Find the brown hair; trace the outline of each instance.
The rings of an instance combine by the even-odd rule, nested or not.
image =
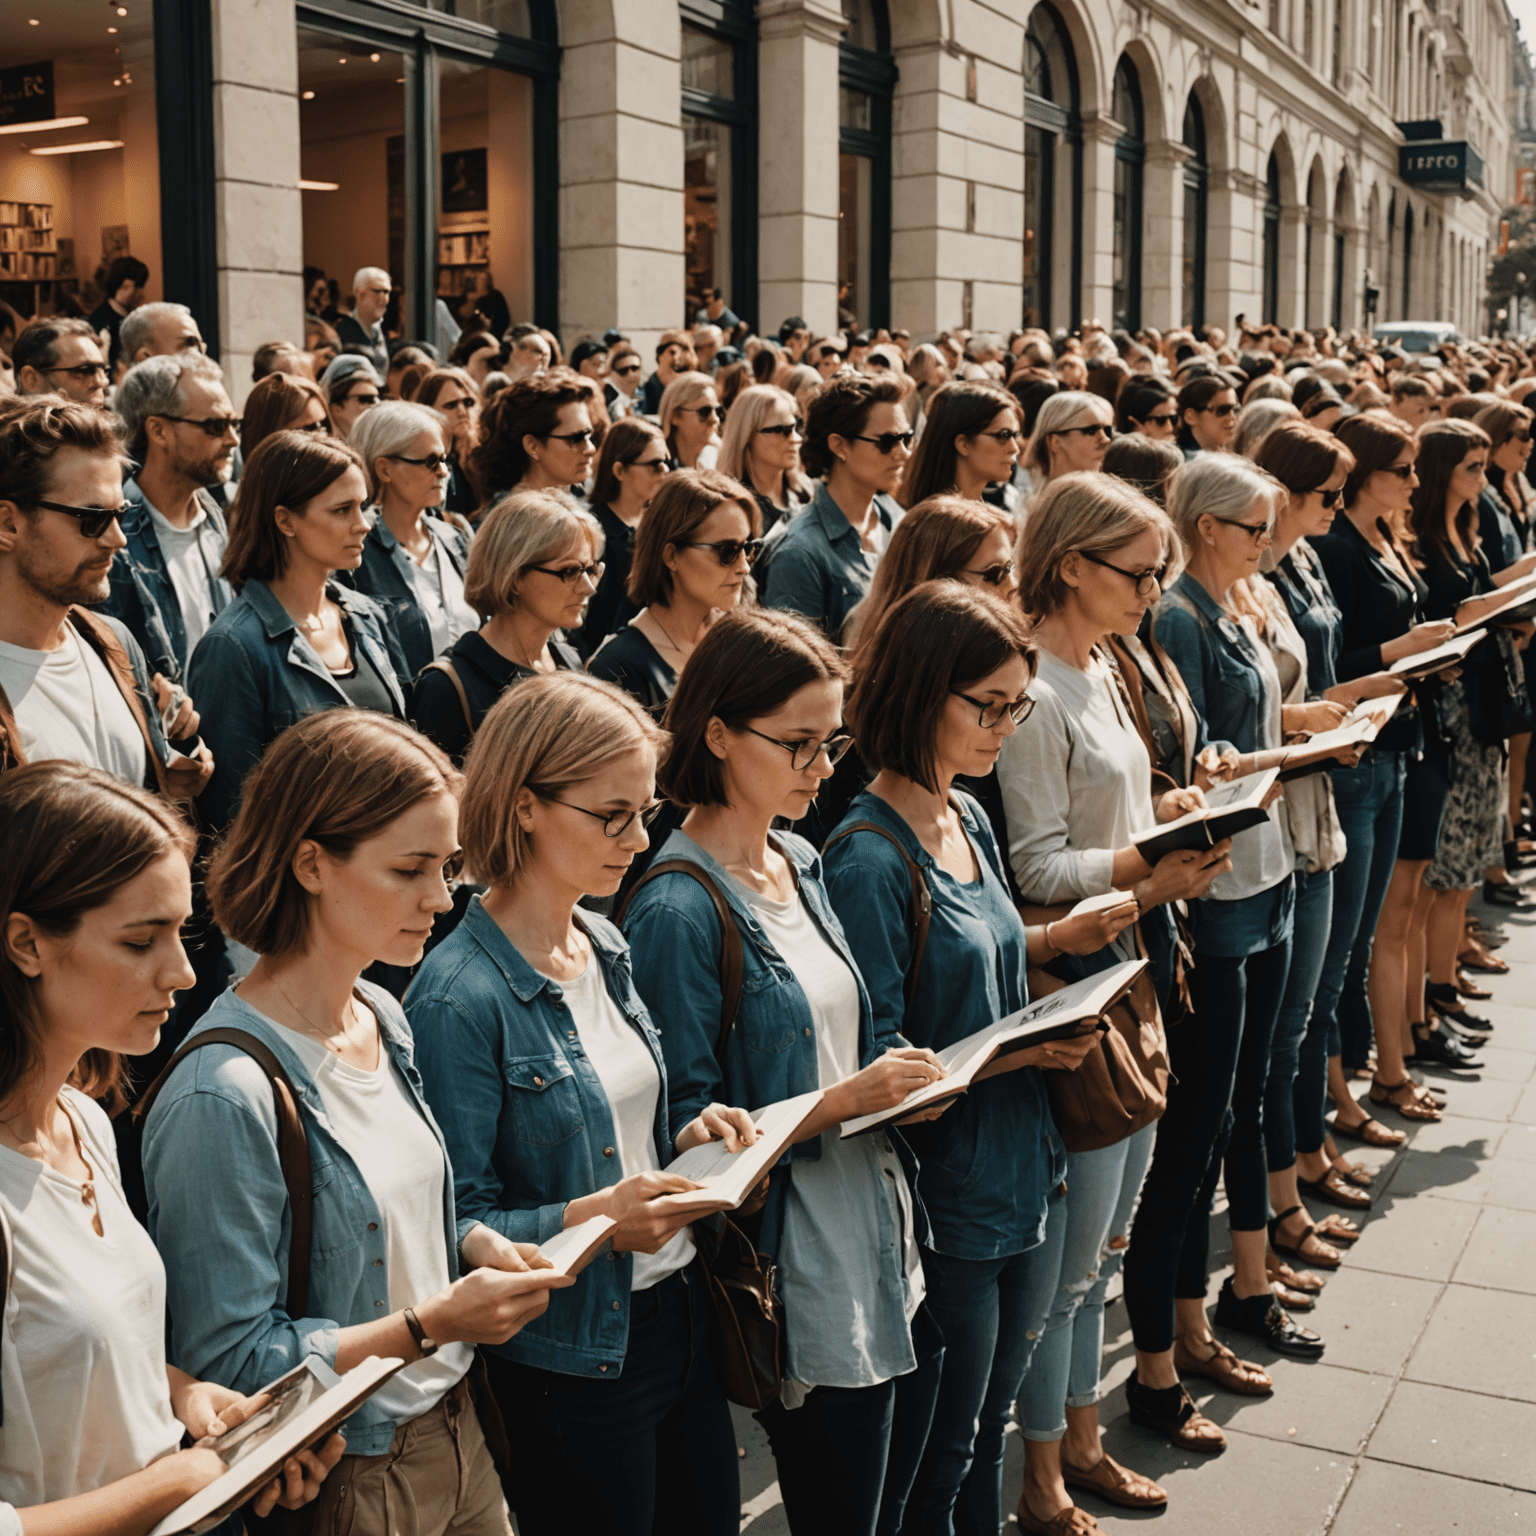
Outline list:
[[[1513,436],[1516,431],[1521,429],[1530,430],[1533,413],[1525,406],[1505,400],[1500,400],[1482,407],[1473,419],[1475,424],[1488,435],[1492,452],[1502,448]]]
[[[1418,450],[1413,432],[1397,419],[1384,414],[1361,414],[1339,422],[1333,433],[1354,456],[1355,462],[1345,483],[1343,501],[1346,508],[1354,504],[1365,482],[1374,474],[1390,467],[1406,448],[1414,452]]]
[[[916,588],[891,607],[859,647],[853,661],[854,682],[845,713],[864,762],[871,770],[897,773],[931,792],[937,792],[937,741],[939,722],[951,693],[973,685],[1019,654],[1033,671],[1035,649],[1021,611],[958,581],[931,581]]]
[[[1165,506],[1170,482],[1184,464],[1184,456],[1172,440],[1151,438],[1139,432],[1127,431],[1110,443],[1101,466],[1102,472],[1120,479],[1146,495],[1160,506]]]
[[[637,532],[626,593],[639,606],[670,602],[674,576],[664,561],[667,547],[684,543],[721,504],[737,503],[748,517],[752,538],[761,537],[761,513],[754,496],[739,482],[714,470],[681,469],[668,473],[651,502]]]
[[[893,377],[872,378],[855,374],[839,374],[829,381],[812,402],[808,412],[800,460],[807,474],[819,478],[828,475],[836,461],[828,442],[833,434],[851,441],[864,432],[873,409],[878,403],[901,404],[903,395],[900,383]]]
[[[618,463],[628,467],[636,463],[648,445],[653,442],[666,446],[660,429],[650,421],[627,415],[608,429],[596,467],[590,505],[595,507],[609,505],[617,499],[621,492],[620,480],[613,466]]]
[[[673,740],[658,779],[661,792],[676,805],[691,806],[726,805],[723,764],[710,749],[705,737],[710,718],[719,718],[728,729],[741,731],[750,721],[774,713],[805,685],[824,680],[846,681],[848,669],[822,633],[797,615],[779,610],[737,611],[724,615],[707,632],[683,668],[662,722]]]
[[[1395,402],[1408,398],[1435,399],[1435,392],[1429,381],[1418,375],[1404,373],[1400,371],[1393,374],[1390,384],[1391,399]]]
[[[23,913],[47,934],[63,938],[76,930],[85,914],[110,902],[120,889],[169,852],[178,852],[190,862],[196,844],[193,832],[169,805],[142,789],[92,767],[70,762],[50,761],[19,767],[0,777],[0,913]],[[41,1068],[46,1020],[39,1015],[35,981],[17,968],[6,949],[0,951],[0,1087],[0,1096],[9,1095]],[[126,1071],[114,1052],[92,1049],[83,1055],[68,1080],[91,1098],[108,1097],[114,1111],[125,1104]]]
[[[409,398],[415,403],[435,408],[437,398],[450,382],[456,384],[470,395],[477,408],[479,403],[479,392],[472,378],[463,368],[455,366],[442,367],[438,366],[422,375]]]
[[[548,490],[518,491],[502,498],[480,520],[465,569],[464,592],[466,602],[485,619],[515,610],[519,580],[530,567],[561,557],[580,539],[586,539],[593,559],[600,559],[605,540],[598,520],[563,492]]]
[[[923,433],[907,466],[902,488],[902,505],[912,508],[955,487],[958,453],[955,444],[957,437],[973,438],[983,432],[1000,413],[1009,412],[1016,430],[1021,426],[1022,410],[1016,399],[999,385],[975,380],[945,383],[928,399]]]
[[[1453,472],[1470,452],[1491,447],[1488,434],[1468,420],[1429,421],[1418,434],[1418,453],[1414,464],[1419,483],[1411,493],[1408,521],[1418,560],[1423,564],[1431,541],[1449,558],[1452,553],[1445,532],[1445,518]],[[1455,527],[1462,546],[1468,550],[1478,547],[1479,507],[1476,500],[1467,500],[1456,509]]]
[[[127,465],[109,416],[96,408],[51,396],[12,396],[0,401],[0,501],[10,501],[30,514],[38,501],[50,497],[52,460],[61,449],[73,449],[115,459],[122,467]]]
[[[302,952],[307,948],[311,898],[291,868],[301,842],[311,840],[342,861],[418,803],[438,794],[458,794],[461,776],[441,750],[402,721],[365,709],[334,709],[310,716],[279,734],[244,781],[238,816],[213,855],[205,883],[216,924],[226,935],[260,955],[279,957]]]
[[[285,570],[289,551],[273,516],[280,506],[298,512],[354,466],[368,485],[368,472],[357,452],[336,438],[285,430],[270,434],[247,461],[229,521],[229,537],[220,571],[238,592],[249,579],[272,580]]]
[[[1347,475],[1354,465],[1353,455],[1343,441],[1331,433],[1298,420],[1283,421],[1265,437],[1254,457],[1254,462],[1277,480],[1293,495],[1304,496],[1318,489],[1336,473],[1342,463]]]
[[[241,438],[242,455],[247,462],[264,440],[275,432],[289,428],[305,410],[309,401],[318,401],[324,411],[326,403],[323,392],[312,379],[288,372],[273,372],[262,378],[249,392],[243,412]],[[324,415],[325,435],[330,433],[328,410]]]
[[[533,463],[524,445],[524,438],[547,439],[557,428],[560,411],[567,405],[588,403],[587,391],[570,378],[543,374],[518,379],[499,392],[484,413],[481,440],[469,457],[468,468],[476,482],[483,500],[490,500],[515,488],[528,475]]]

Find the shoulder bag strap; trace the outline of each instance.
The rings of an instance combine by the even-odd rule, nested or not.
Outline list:
[[[138,683],[130,659],[117,634],[96,614],[75,604],[69,610],[70,621],[83,640],[92,646],[107,667],[138,727],[160,792],[170,798],[165,768],[150,732]]]
[[[423,670],[436,670],[446,675],[452,684],[460,702],[467,729],[473,734],[475,729],[471,708],[462,682],[454,667],[446,658],[437,658],[427,664]]]
[[[828,838],[822,849],[823,855],[836,843],[856,832],[867,831],[881,836],[897,849],[908,869],[912,892],[912,901],[909,913],[909,928],[912,956],[904,981],[904,1004],[910,1008],[916,988],[931,921],[932,900],[930,890],[920,867],[897,836],[874,821],[863,820],[842,828]]]
[[[719,972],[722,995],[721,1019],[714,1052],[717,1063],[724,1074],[727,1042],[737,1014],[743,982],[744,960],[741,936],[733,914],[715,882],[700,866],[688,860],[670,859],[653,865],[632,887],[614,917],[615,922],[620,923],[637,893],[647,884],[664,874],[679,873],[694,879],[711,898],[721,929]]]
[[[214,1028],[200,1033],[182,1045],[132,1109],[133,1116],[143,1119],[173,1071],[186,1056],[205,1046],[217,1044],[231,1045],[251,1056],[264,1071],[272,1084],[276,1112],[278,1154],[291,1211],[289,1274],[286,1308],[289,1317],[296,1320],[307,1315],[310,1265],[312,1210],[312,1180],[309,1144],[298,1105],[299,1097],[281,1063],[267,1044],[248,1032],[234,1028]]]
[[[26,758],[22,748],[20,732],[12,707],[4,689],[0,686],[0,773],[25,765]]]

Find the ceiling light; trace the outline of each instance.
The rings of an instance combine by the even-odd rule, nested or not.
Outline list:
[[[116,9],[116,14],[121,17],[127,16],[128,12],[126,6],[118,6]]]
[[[34,155],[46,156],[105,150],[123,147],[123,140],[110,139],[31,148],[29,152]]]
[[[0,135],[30,132],[40,132],[58,128],[73,127],[83,125],[89,122],[89,118],[84,116],[71,116],[48,120],[0,125]]]
[[[375,62],[379,62],[381,57],[380,53],[374,52],[369,55],[370,61]]]
[[[109,34],[116,34],[119,29],[114,26],[109,26],[107,30]]]
[[[306,101],[315,99],[315,94],[314,90],[307,90],[302,93],[302,99]]]
[[[335,182],[301,179],[298,184],[301,190],[330,192],[340,190],[340,184]]]
[[[40,26],[40,20],[33,18],[35,19],[29,19],[28,24],[32,26]]]

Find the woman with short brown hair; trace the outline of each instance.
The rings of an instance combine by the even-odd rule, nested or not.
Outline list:
[[[484,414],[480,442],[469,455],[468,468],[478,488],[482,506],[515,489],[557,489],[566,491],[584,486],[594,458],[595,434],[589,412],[587,391],[574,377],[556,373],[520,377],[499,393]]]
[[[241,452],[246,463],[261,443],[274,432],[286,429],[330,436],[331,430],[324,392],[312,379],[286,372],[274,372],[259,380],[247,397],[242,417]]]

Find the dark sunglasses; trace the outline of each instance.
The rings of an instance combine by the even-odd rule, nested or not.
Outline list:
[[[323,418],[321,420],[294,427],[287,429],[307,434],[319,434],[330,435],[330,427],[328,421]]]
[[[618,367],[610,370],[619,376],[624,377],[628,377],[640,373],[642,367],[638,362],[631,365]]]
[[[119,521],[133,510],[132,504],[125,502],[114,509],[92,508],[83,508],[42,500],[31,503],[37,507],[67,515],[78,520],[82,536],[89,540],[99,539],[114,521]]]
[[[444,453],[437,452],[421,457],[414,457],[397,454],[385,456],[393,460],[427,468],[431,472],[435,473],[441,468],[449,464],[448,456]]]
[[[573,447],[590,445],[595,439],[595,433],[589,429],[584,431],[560,434],[553,433],[548,435],[545,440],[561,441]]]
[[[192,425],[211,438],[218,439],[231,431],[238,437],[242,428],[242,419],[234,417],[195,419],[166,414],[162,418],[183,424]],[[377,396],[373,402],[377,404]]]
[[[1383,472],[1392,474],[1405,481],[1415,474],[1414,464],[1394,464],[1384,468]]]
[[[1023,435],[1017,428],[1004,428],[996,430],[984,432],[977,435],[990,438],[1001,444],[1014,442],[1020,439]]]
[[[847,733],[839,733],[824,740],[807,740],[792,742],[770,737],[748,726],[744,730],[791,753],[791,766],[794,771],[802,771],[811,767],[819,756],[825,751],[830,766],[836,767],[853,744],[853,737]]]
[[[551,803],[571,809],[603,822],[605,836],[616,839],[638,818],[642,827],[647,828],[653,824],[663,807],[664,801],[654,801],[638,810],[605,813],[592,811],[549,795],[540,795]]]
[[[955,691],[955,695],[979,710],[978,723],[983,729],[994,729],[1007,715],[1016,724],[1022,723],[1031,713],[1035,705],[1035,699],[1027,694],[1014,702],[982,701],[962,692]]]
[[[1094,423],[1089,425],[1069,427],[1046,435],[1070,435],[1079,434],[1087,436],[1100,436],[1106,441],[1111,440],[1114,435],[1113,426],[1103,423]]]
[[[744,540],[723,540],[710,543],[684,542],[680,547],[713,550],[722,568],[732,566],[745,554],[749,565],[754,564],[762,551],[763,543],[761,539]]]
[[[899,443],[904,448],[910,449],[915,439],[915,433],[909,430],[901,433],[883,433],[875,436],[861,435],[854,440],[872,443],[881,455],[889,455]]]
[[[981,570],[967,570],[966,573],[977,577],[986,584],[999,587],[1014,574],[1015,566],[1013,560],[1002,563],[994,564]]]
[[[701,421],[713,421],[718,417],[723,419],[724,412],[719,406],[703,405],[705,406],[680,408],[679,414],[697,414]]]
[[[1343,486],[1331,489],[1322,489],[1317,492],[1320,498],[1322,506],[1326,509],[1331,509],[1338,505],[1343,495]]]
[[[1211,414],[1220,418],[1225,418],[1234,414],[1239,408],[1234,402],[1217,406],[1210,406],[1202,408],[1194,408],[1201,412]]]
[[[804,428],[803,418],[798,417],[791,423],[766,426],[759,429],[760,435],[773,435],[788,438],[793,435],[802,435]]]
[[[595,583],[599,582],[606,568],[605,562],[593,562],[558,568],[552,568],[534,565],[527,568],[558,578],[567,585],[572,585],[583,574]]]
[[[1178,419],[1175,411],[1154,413],[1145,418],[1145,424],[1155,424],[1165,426],[1172,425]]]
[[[61,373],[71,375],[84,380],[110,377],[110,371],[106,364],[92,364],[88,363],[67,367],[48,368],[39,370],[49,376]]]
[[[649,469],[664,473],[669,470],[671,461],[667,455],[663,454],[661,456],[652,458],[623,461],[628,467]]]

